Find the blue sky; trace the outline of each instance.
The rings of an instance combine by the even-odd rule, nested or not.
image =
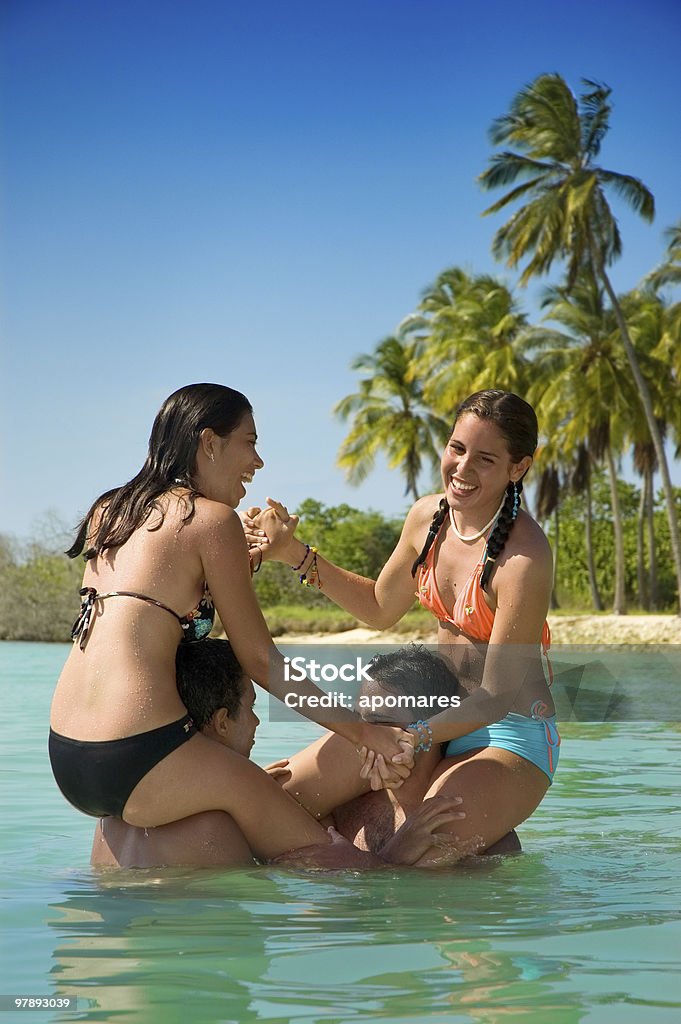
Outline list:
[[[163,399],[182,384],[211,379],[243,390],[253,401],[266,466],[248,492],[254,500],[274,493],[293,506],[307,496],[400,514],[406,508],[401,477],[381,465],[360,488],[349,488],[334,460],[345,429],[330,415],[333,404],[357,386],[349,365],[355,355],[372,350],[417,303],[422,290],[445,268],[456,264],[514,279],[491,259],[490,244],[498,220],[480,218],[489,200],[474,183],[491,155],[487,129],[520,87],[544,71],[559,71],[575,89],[583,75],[605,81],[614,89],[612,127],[601,154],[603,165],[641,177],[657,197],[657,221],[649,227],[618,206],[626,251],[612,273],[617,288],[630,288],[662,256],[664,229],[680,218],[678,103],[681,92],[681,10],[676,0],[576,2],[567,5],[493,0],[477,7],[454,0],[345,0],[236,3],[231,0],[5,0],[2,11],[3,394],[3,503],[0,530],[25,536],[48,508],[70,522],[102,491],[133,476],[144,458],[151,420]]]

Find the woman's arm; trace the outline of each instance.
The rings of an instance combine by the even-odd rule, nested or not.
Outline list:
[[[409,609],[414,601],[416,584],[411,574],[411,567],[423,544],[427,530],[440,496],[431,495],[420,499],[409,511],[398,543],[376,581],[349,571],[329,561],[321,553],[317,553],[317,564],[322,592],[333,602],[371,627],[384,630],[395,624]],[[275,506],[261,513],[257,520],[258,527],[264,529],[271,544],[277,544],[277,558],[293,568],[303,563],[299,573],[309,568],[312,556],[306,553],[306,545],[295,537],[296,516],[283,523],[276,510],[277,503],[271,503]]]
[[[222,623],[235,653],[245,673],[282,701],[293,688],[285,679],[283,657],[274,645],[252,587],[247,546],[239,519],[234,511],[216,503],[203,501],[197,507],[192,525],[199,537],[199,553],[204,575]],[[316,708],[305,704],[297,708],[305,717],[343,736],[358,747],[366,745],[382,753],[404,772],[414,759],[399,743],[406,741],[411,746],[411,737],[400,729],[367,726],[355,712],[340,707],[334,708],[330,719],[328,709]],[[306,679],[294,685],[297,697],[321,697],[324,693]]]

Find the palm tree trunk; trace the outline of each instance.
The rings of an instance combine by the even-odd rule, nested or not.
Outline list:
[[[649,587],[648,587],[650,610],[655,611],[658,606],[656,559],[654,516],[653,469],[647,467],[645,477],[646,504],[648,543]]]
[[[605,449],[610,481],[615,549],[615,578],[613,608],[613,615],[626,614],[624,568],[624,540],[621,513],[617,488],[617,474],[611,446],[609,441]]]
[[[663,442],[655,417],[649,388],[640,368],[634,347],[631,340],[623,314],[615,293],[593,239],[590,234],[590,246],[593,263],[610,299],[620,332],[623,344],[640,397],[655,450],[662,482],[670,533],[670,538],[675,567],[677,587],[678,614],[681,615],[681,539],[676,511],[675,498]]]
[[[550,608],[553,610],[559,609],[560,606],[557,597],[556,589],[559,549],[559,530],[560,524],[558,504],[557,502],[554,509],[554,552],[553,575],[553,582],[550,603]]]
[[[412,449],[407,454],[405,461],[405,473],[406,485],[405,496],[412,495],[414,502],[419,498],[417,487],[418,475],[420,467],[420,459],[418,453]]]
[[[639,605],[644,611],[649,611],[649,603],[646,585],[644,541],[644,533],[646,502],[646,491],[643,481],[642,483],[638,513],[637,518],[637,584]]]
[[[586,496],[586,543],[587,561],[590,587],[593,606],[595,611],[603,611],[603,605],[598,588],[596,577],[594,560],[592,534],[592,520],[593,516],[592,503],[591,480],[591,472],[589,468],[585,486]]]
[[[417,489],[415,484],[410,481],[407,485],[405,496],[407,497],[411,496],[413,503],[417,501],[419,497]]]

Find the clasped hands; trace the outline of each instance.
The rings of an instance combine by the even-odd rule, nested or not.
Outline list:
[[[249,548],[260,548],[264,560],[281,556],[286,545],[294,536],[299,520],[298,516],[290,514],[284,504],[267,497],[267,507],[252,506],[239,514]]]
[[[364,731],[368,732],[367,744],[356,748],[361,763],[360,777],[369,781],[372,790],[399,788],[410,774],[414,764],[414,734],[398,727],[364,724]],[[383,743],[384,738],[388,738],[399,746],[399,753],[388,756],[375,748]]]
[[[413,732],[392,726],[372,725],[364,723],[362,727],[363,742],[355,747],[360,758],[360,778],[369,780],[372,790],[399,788],[412,771],[414,760],[414,747],[416,738]],[[239,513],[249,549],[260,548],[264,559],[281,556],[286,546],[294,536],[299,520],[298,516],[290,514],[284,504],[267,497],[267,508],[252,506],[244,513]]]

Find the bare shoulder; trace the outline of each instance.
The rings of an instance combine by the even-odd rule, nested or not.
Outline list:
[[[537,521],[526,511],[521,510],[516,523],[515,528],[511,536],[516,536],[519,547],[523,549],[529,554],[552,561],[552,551],[548,540],[543,530]]]
[[[192,546],[201,560],[205,577],[215,597],[215,576],[227,573],[233,584],[235,571],[249,568],[248,547],[242,524],[234,508],[225,504],[201,497],[196,499],[195,510],[190,522],[188,532],[192,532]]]
[[[421,537],[428,528],[444,496],[443,492],[426,495],[417,500],[408,512],[405,522],[405,530],[410,536]]]
[[[241,524],[233,508],[201,496],[191,498],[188,491],[179,492],[173,489],[158,500],[158,505],[150,514],[144,527],[153,532],[159,529],[162,525],[189,543],[195,541],[199,534],[227,528],[233,523]]]
[[[499,568],[504,570],[504,575],[523,575],[530,570],[535,578],[552,578],[553,568],[553,554],[547,538],[540,526],[527,512],[521,511],[499,559]]]
[[[214,501],[204,497],[196,497],[194,513],[191,518],[192,524],[197,531],[205,535],[212,535],[216,533],[230,534],[236,531],[239,536],[243,537],[243,530],[241,522],[235,509],[220,502]]]

